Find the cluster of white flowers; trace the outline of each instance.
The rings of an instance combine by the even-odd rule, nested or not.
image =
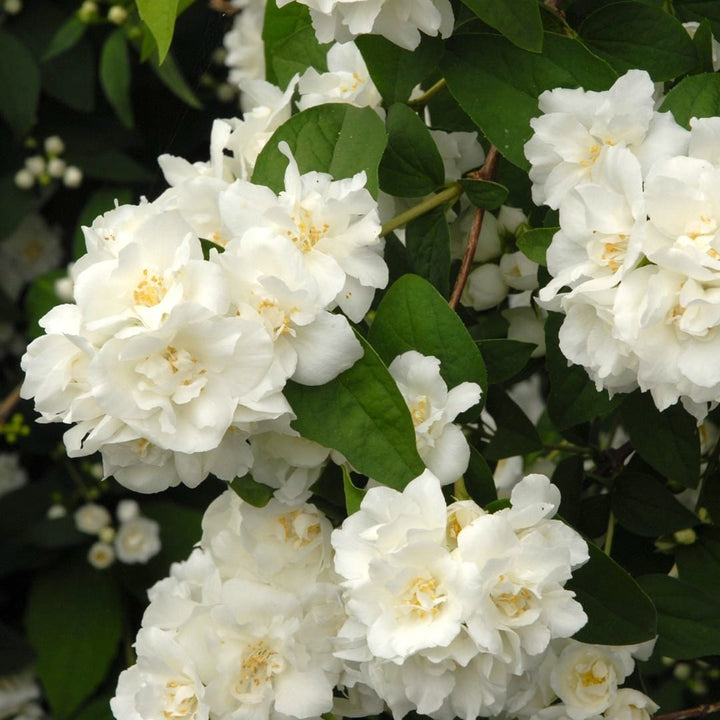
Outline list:
[[[18,188],[27,190],[38,184],[42,186],[47,185],[55,179],[59,179],[67,188],[77,188],[82,183],[83,175],[81,169],[74,165],[68,165],[67,161],[61,157],[65,150],[65,144],[61,137],[55,135],[45,138],[43,145],[45,154],[35,154],[25,159],[23,167],[16,173],[14,178],[15,184]]]
[[[678,125],[670,114],[655,111],[654,85],[644,71],[631,70],[605,92],[557,89],[541,94],[540,107],[544,114],[531,122],[535,134],[526,145],[535,202],[559,209],[560,227],[547,252],[548,269],[554,279],[538,295],[550,309],[562,310],[566,316],[560,332],[560,348],[569,361],[583,365],[598,388],[616,392],[648,389],[660,411],[679,401],[700,421],[720,399],[720,376],[715,359],[720,348],[720,224],[720,118],[691,119],[689,131]]]
[[[40,703],[41,697],[41,690],[32,666],[13,674],[0,676],[0,720],[11,718],[15,720],[38,720],[47,716]]]
[[[289,377],[304,384],[323,384],[353,364],[363,353],[345,316],[331,312],[338,307],[353,321],[362,320],[377,289],[388,283],[376,203],[365,188],[365,173],[338,182],[322,172],[301,175],[286,145],[282,149],[289,158],[284,190],[278,195],[241,177],[242,172],[224,176],[222,148],[207,166],[196,168],[177,158],[166,159],[166,173],[176,173],[178,182],[156,201],[117,207],[84,229],[87,252],[72,268],[75,304],[58,305],[40,321],[47,333],[30,344],[22,362],[26,377],[21,394],[34,397],[43,421],[76,423],[64,436],[71,457],[102,451],[105,474],[138,491],[154,492],[182,482],[194,487],[211,472],[226,481],[246,473],[254,461],[248,438],[271,430],[287,434],[291,411],[282,391]],[[205,199],[223,235],[204,227],[202,208],[184,200],[190,197]],[[224,253],[213,249],[205,260],[198,234],[224,245]]]

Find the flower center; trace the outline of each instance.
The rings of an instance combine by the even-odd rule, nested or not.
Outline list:
[[[195,714],[198,702],[193,688],[188,684],[173,680],[167,683],[165,689],[165,710],[163,710],[163,717],[169,720],[176,718],[185,718],[190,717]]]
[[[609,669],[606,663],[602,661],[596,661],[587,669],[578,673],[577,677],[582,687],[592,687],[601,685],[607,682],[609,673]]]
[[[416,577],[408,586],[402,598],[411,616],[416,619],[424,619],[429,616],[434,617],[440,612],[441,606],[447,601],[447,596],[439,591],[437,582],[434,577]]]
[[[257,306],[257,310],[265,322],[274,341],[282,335],[287,334],[295,336],[295,331],[291,326],[291,317],[282,310],[275,301],[265,298]],[[296,308],[291,308],[290,314],[297,310]]]
[[[142,270],[142,278],[136,287],[133,293],[133,299],[136,305],[148,307],[152,307],[160,303],[168,291],[163,277],[152,273],[146,268]]]
[[[233,687],[233,693],[239,700],[244,696],[256,693],[263,690],[270,682],[273,676],[281,672],[284,668],[285,663],[281,656],[266,647],[262,640],[249,647],[241,662],[240,671]]]
[[[285,541],[298,549],[305,547],[311,544],[320,533],[321,529],[317,519],[308,513],[304,513],[299,510],[295,510],[278,517],[278,521],[284,531]]]
[[[530,608],[533,598],[533,594],[526,588],[521,588],[518,592],[514,593],[505,592],[492,596],[492,599],[497,608],[509,618],[515,618],[521,616]]]
[[[429,416],[431,407],[430,403],[426,395],[420,395],[410,408],[411,415],[415,428],[427,420]]]
[[[322,239],[329,228],[329,224],[325,223],[320,227],[313,224],[310,212],[301,208],[299,220],[296,216],[291,217],[297,228],[298,234],[294,235],[288,230],[288,234],[293,242],[301,251],[306,253],[311,251],[318,242]]]

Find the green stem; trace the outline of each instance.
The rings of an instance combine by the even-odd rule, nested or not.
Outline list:
[[[432,98],[436,94],[446,87],[446,80],[442,78],[438,81],[420,96],[408,101],[408,105],[414,109],[418,109],[424,107]]]
[[[609,556],[611,555],[611,552],[614,534],[615,522],[614,515],[611,510],[609,515],[608,524],[607,528],[605,541],[603,549],[604,553]]]
[[[390,220],[382,226],[380,235],[384,236],[413,220],[440,206],[457,198],[463,193],[463,187],[457,182],[436,194],[426,199],[404,212],[398,215]]]
[[[545,450],[564,452],[567,452],[585,456],[591,456],[593,451],[589,448],[583,447],[569,443],[563,444],[544,444],[543,446]]]

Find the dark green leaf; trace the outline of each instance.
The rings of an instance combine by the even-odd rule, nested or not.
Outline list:
[[[578,365],[570,365],[558,346],[558,333],[565,316],[558,313],[550,313],[546,322],[546,364],[550,380],[550,391],[548,399],[548,414],[558,429],[563,430],[605,415],[622,402],[624,396],[618,395],[610,399],[606,391],[598,392],[584,369]]]
[[[87,24],[81,21],[77,15],[73,14],[60,26],[53,36],[51,41],[41,58],[41,62],[45,62],[68,50],[76,44],[84,34],[87,28]]]
[[[524,368],[536,346],[532,343],[523,342],[505,339],[489,339],[480,341],[479,346],[488,372],[488,381],[490,385],[503,382],[513,377]]]
[[[685,487],[694,488],[698,485],[700,468],[700,444],[696,421],[682,407],[679,403],[668,408],[661,413],[657,408],[649,393],[641,393],[637,391],[627,398],[622,409],[623,424],[630,436],[631,442],[641,458],[662,475]]]
[[[475,343],[460,319],[438,292],[426,280],[414,275],[404,275],[388,290],[378,308],[368,336],[370,342],[387,364],[397,356],[409,350],[415,350],[423,354],[437,357],[441,362],[440,373],[450,389],[465,381],[476,382],[484,391],[487,386],[487,375],[482,357]]]
[[[120,182],[146,182],[154,179],[155,175],[138,162],[121,151],[113,149],[93,154],[72,156],[74,160],[82,169],[84,174],[88,177],[102,180]],[[112,209],[110,205],[106,210]]]
[[[106,695],[91,702],[80,711],[72,720],[113,720],[113,715],[110,706],[110,698]]]
[[[558,463],[552,475],[552,482],[561,491],[561,503],[559,512],[567,522],[575,526],[581,515],[581,509],[580,505],[583,488],[584,472],[584,458],[579,455],[573,455],[562,460]]]
[[[290,3],[279,9],[275,2],[268,2],[266,6],[263,36],[266,64],[266,80],[285,88],[296,73],[302,73],[310,66],[321,72],[327,71],[326,56],[330,44],[318,44],[312,25],[308,8],[300,3]]]
[[[65,105],[81,112],[91,112],[95,106],[95,58],[91,42],[86,38],[81,38],[71,49],[51,61],[41,64],[41,79],[43,91]]]
[[[523,146],[531,136],[530,119],[538,115],[537,98],[542,91],[558,87],[583,87],[588,90],[606,90],[617,77],[609,65],[589,52],[579,41],[546,32],[542,54],[522,50],[504,38],[490,35],[457,36],[450,40],[441,67],[450,90],[462,107],[503,155],[517,166],[527,169],[530,165],[524,157]]]
[[[691,585],[716,598],[720,598],[720,530],[716,527],[703,527],[698,530],[698,540],[691,545],[677,546],[675,553],[679,577],[682,581]]]
[[[257,159],[252,181],[258,184],[263,184],[278,192],[284,188],[284,176],[288,161],[277,147],[280,141],[286,141],[296,160],[301,173],[312,171],[329,172],[335,179],[348,178],[361,171],[366,171],[368,190],[376,196],[378,185],[378,168],[387,140],[382,122],[374,111],[369,108],[358,108],[345,104],[330,104],[310,108],[293,116],[272,135]]]
[[[153,34],[158,47],[159,63],[163,62],[171,44],[174,31],[176,17],[178,13],[178,0],[137,0],[137,7],[141,18]]]
[[[538,3],[534,0],[462,0],[482,21],[494,28],[520,48],[533,52],[541,52],[543,45],[543,30]]]
[[[618,522],[632,532],[643,536],[654,537],[697,525],[700,522],[696,516],[679,503],[673,494],[665,485],[649,475],[626,471],[617,478],[612,491],[612,509]]]
[[[496,386],[492,386],[488,389],[486,406],[496,425],[496,430],[490,441],[483,451],[483,455],[490,460],[497,460],[508,457],[527,454],[542,449],[543,444],[535,427],[522,410],[506,393],[503,389]]]
[[[548,228],[537,228],[526,230],[518,234],[517,241],[518,249],[522,251],[529,259],[543,266],[546,266],[546,252],[551,242],[553,237],[560,228],[554,227]]]
[[[363,340],[364,356],[349,369],[327,384],[313,387],[290,382],[285,387],[284,392],[298,418],[291,425],[304,437],[341,452],[358,471],[385,485],[400,489],[423,472],[424,466],[417,452],[414,429],[408,408],[393,379],[376,352]]]
[[[675,0],[674,4],[677,17],[681,22],[692,21],[701,22],[706,19],[710,22],[713,34],[717,37],[720,37],[720,6],[716,0]]]
[[[686,77],[670,90],[660,108],[661,111],[671,111],[677,122],[688,128],[691,117],[713,117],[720,114],[720,75],[713,73],[705,73]]]
[[[132,192],[126,188],[112,188],[106,187],[98,190],[89,196],[78,217],[76,224],[77,229],[73,243],[72,257],[74,261],[87,252],[82,226],[91,226],[94,220],[100,215],[113,209],[116,201],[120,205],[127,204],[132,201]]]
[[[355,486],[352,482],[351,476],[345,465],[342,466],[343,484],[346,510],[349,516],[359,510],[361,503],[366,491]]]
[[[692,38],[698,58],[698,63],[696,68],[696,72],[706,72],[711,73],[714,71],[713,66],[713,40],[712,27],[708,19],[704,19],[697,28]]]
[[[34,197],[33,193],[18,188],[15,184],[13,175],[0,178],[0,241],[13,233],[32,207]]]
[[[40,336],[45,332],[37,322],[51,309],[62,302],[55,292],[55,281],[66,276],[66,270],[54,270],[36,279],[30,286],[25,298],[25,305],[28,322],[27,336],[32,339]]]
[[[389,108],[386,123],[386,128],[388,135],[388,143],[379,167],[379,180],[381,189],[389,194],[401,197],[418,197],[431,193],[444,182],[445,176],[442,158],[426,125],[410,107],[399,102]]]
[[[158,64],[157,58],[154,55],[150,57],[150,65],[157,76],[169,90],[188,105],[197,109],[202,109],[202,104],[183,76],[175,60],[171,54],[167,54],[162,64]]]
[[[273,495],[274,489],[267,485],[257,482],[249,473],[244,476],[236,478],[229,485],[235,493],[249,504],[258,507],[264,507],[269,502]]]
[[[470,446],[470,459],[468,468],[464,475],[464,482],[466,490],[472,499],[479,505],[483,507],[497,500],[497,493],[492,471],[483,456],[472,446]]]
[[[657,617],[652,601],[637,582],[620,566],[589,541],[590,561],[574,572],[572,579],[566,584],[566,588],[572,590],[588,616],[588,623],[572,637],[582,642],[609,645],[626,645],[640,643],[651,639],[656,635]]]
[[[459,181],[467,195],[468,198],[473,205],[488,210],[492,210],[498,208],[506,202],[509,193],[508,188],[499,183],[485,180],[477,180],[464,178]]]
[[[170,563],[184,560],[189,555],[195,544],[200,540],[202,514],[198,510],[168,501],[151,501],[143,504],[142,509],[144,515],[158,522],[160,526],[161,551],[150,562],[164,568],[166,576]]]
[[[111,573],[92,568],[83,556],[69,562],[65,562],[49,569],[37,576],[31,588],[26,611],[26,622],[28,637],[37,654],[36,671],[53,714],[59,720],[69,718],[82,702],[87,699],[104,678],[117,649],[122,625],[119,592]]]
[[[655,648],[655,654],[669,656],[675,659],[692,659],[706,655],[720,655],[720,604],[716,596],[710,596],[697,587],[667,575],[647,575],[639,578],[640,584],[652,599],[658,614],[658,638]]]
[[[119,28],[109,36],[103,46],[101,54],[99,76],[104,93],[119,119],[129,128],[133,128],[134,122],[130,94],[131,70],[127,44],[123,31]]]
[[[88,536],[78,531],[73,516],[67,516],[56,519],[42,518],[39,522],[28,527],[20,537],[25,542],[44,548],[70,547],[88,542]]]
[[[444,51],[443,43],[440,38],[423,35],[420,45],[413,51],[403,49],[380,35],[364,35],[358,37],[355,41],[363,56],[371,77],[387,106],[397,102],[404,102],[408,100],[413,89],[430,75],[438,65]]]
[[[10,627],[0,622],[0,675],[5,676],[12,675],[25,669],[33,662],[35,655],[32,648],[24,637],[18,634]]]
[[[406,245],[411,272],[424,278],[432,284],[443,297],[448,298],[450,289],[450,232],[443,208],[439,208],[410,222],[406,227]]]
[[[40,73],[37,63],[28,49],[8,32],[0,29],[0,88],[0,115],[9,125],[17,137],[23,137],[35,122],[40,93]]]
[[[632,68],[645,69],[655,81],[669,80],[694,69],[697,62],[697,55],[691,39],[678,20],[660,8],[628,1],[614,3],[600,8],[585,19],[579,30],[580,36],[592,51],[609,62],[618,73],[623,73]]]

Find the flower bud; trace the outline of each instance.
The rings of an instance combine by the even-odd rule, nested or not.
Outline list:
[[[509,290],[498,265],[488,263],[478,267],[471,272],[461,298],[462,304],[471,307],[479,311],[495,307],[503,301],[507,295]]]
[[[54,135],[44,139],[44,151],[50,155],[59,155],[63,153],[65,149],[65,144],[61,137]]]

